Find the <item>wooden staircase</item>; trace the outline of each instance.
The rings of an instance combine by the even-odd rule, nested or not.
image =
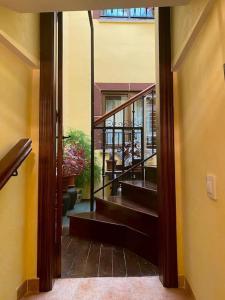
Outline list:
[[[120,181],[121,189],[118,196],[111,196],[105,197],[95,196],[96,208],[95,212],[82,213],[70,215],[70,234],[80,237],[94,239],[128,248],[147,259],[157,266],[158,262],[158,224],[157,201],[157,185],[151,181],[156,181],[155,167],[148,167],[145,180],[132,180]]]
[[[128,100],[94,121],[92,128],[96,135],[102,156],[102,186],[94,191],[94,140],[92,144],[92,155],[91,176],[92,180],[91,189],[91,208],[93,209],[95,202],[95,211],[70,215],[70,234],[80,237],[94,239],[128,248],[147,259],[152,263],[158,265],[158,222],[157,187],[157,168],[152,166],[156,153],[156,120],[155,116],[156,102],[156,97],[155,84],[137,94]],[[107,158],[110,153],[110,167]],[[111,194],[107,188],[106,187],[111,187]]]

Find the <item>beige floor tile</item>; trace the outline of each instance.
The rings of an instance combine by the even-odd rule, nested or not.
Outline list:
[[[25,300],[191,300],[191,297],[185,294],[184,290],[174,289],[167,289],[163,288],[158,278],[159,277],[139,277],[117,278],[108,278],[92,278],[70,279],[61,279],[57,280],[52,291],[48,293],[44,293],[37,295],[25,298]]]

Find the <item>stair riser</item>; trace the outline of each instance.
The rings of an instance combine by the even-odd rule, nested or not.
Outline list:
[[[78,237],[92,239],[100,241],[104,243],[110,243],[119,246],[127,248],[139,255],[149,260],[152,264],[158,265],[158,242],[156,238],[145,235],[128,228],[127,227],[114,224],[110,224],[105,222],[100,222],[87,219],[82,219],[74,217],[70,217],[70,234]]]
[[[90,239],[99,240],[106,243],[112,243],[121,244],[122,242],[122,237],[124,234],[124,228],[125,227],[114,224],[103,222],[94,221],[94,220],[75,218],[77,217],[71,217],[70,220],[70,224],[69,231],[70,235],[77,236],[84,238]],[[118,232],[120,233],[118,236]]]
[[[150,182],[156,184],[157,184],[157,168],[153,167],[146,167],[145,170],[145,179]]]
[[[144,206],[153,210],[158,211],[157,196],[157,192],[149,190],[143,189],[138,188],[135,186],[124,184],[122,182],[122,196],[123,196],[129,199],[129,200]]]
[[[147,234],[152,235],[157,235],[158,229],[158,218],[141,212],[135,211],[123,206],[120,206],[109,201],[102,200],[100,199],[96,199],[96,211],[104,215],[121,223],[136,229]]]

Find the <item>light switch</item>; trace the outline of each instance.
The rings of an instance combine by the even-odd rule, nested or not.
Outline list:
[[[216,191],[216,176],[212,175],[207,175],[206,178],[206,185],[208,197],[214,200],[218,199],[217,198]]]

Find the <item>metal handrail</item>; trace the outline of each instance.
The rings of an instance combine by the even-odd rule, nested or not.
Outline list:
[[[94,191],[94,195],[95,194],[100,191],[104,189],[106,187],[117,181],[126,174],[128,173],[140,165],[145,163],[147,161],[152,158],[156,155],[157,155],[157,152],[154,153],[150,156],[144,159],[131,167],[123,173],[116,178],[115,178],[104,185],[100,188]]]

